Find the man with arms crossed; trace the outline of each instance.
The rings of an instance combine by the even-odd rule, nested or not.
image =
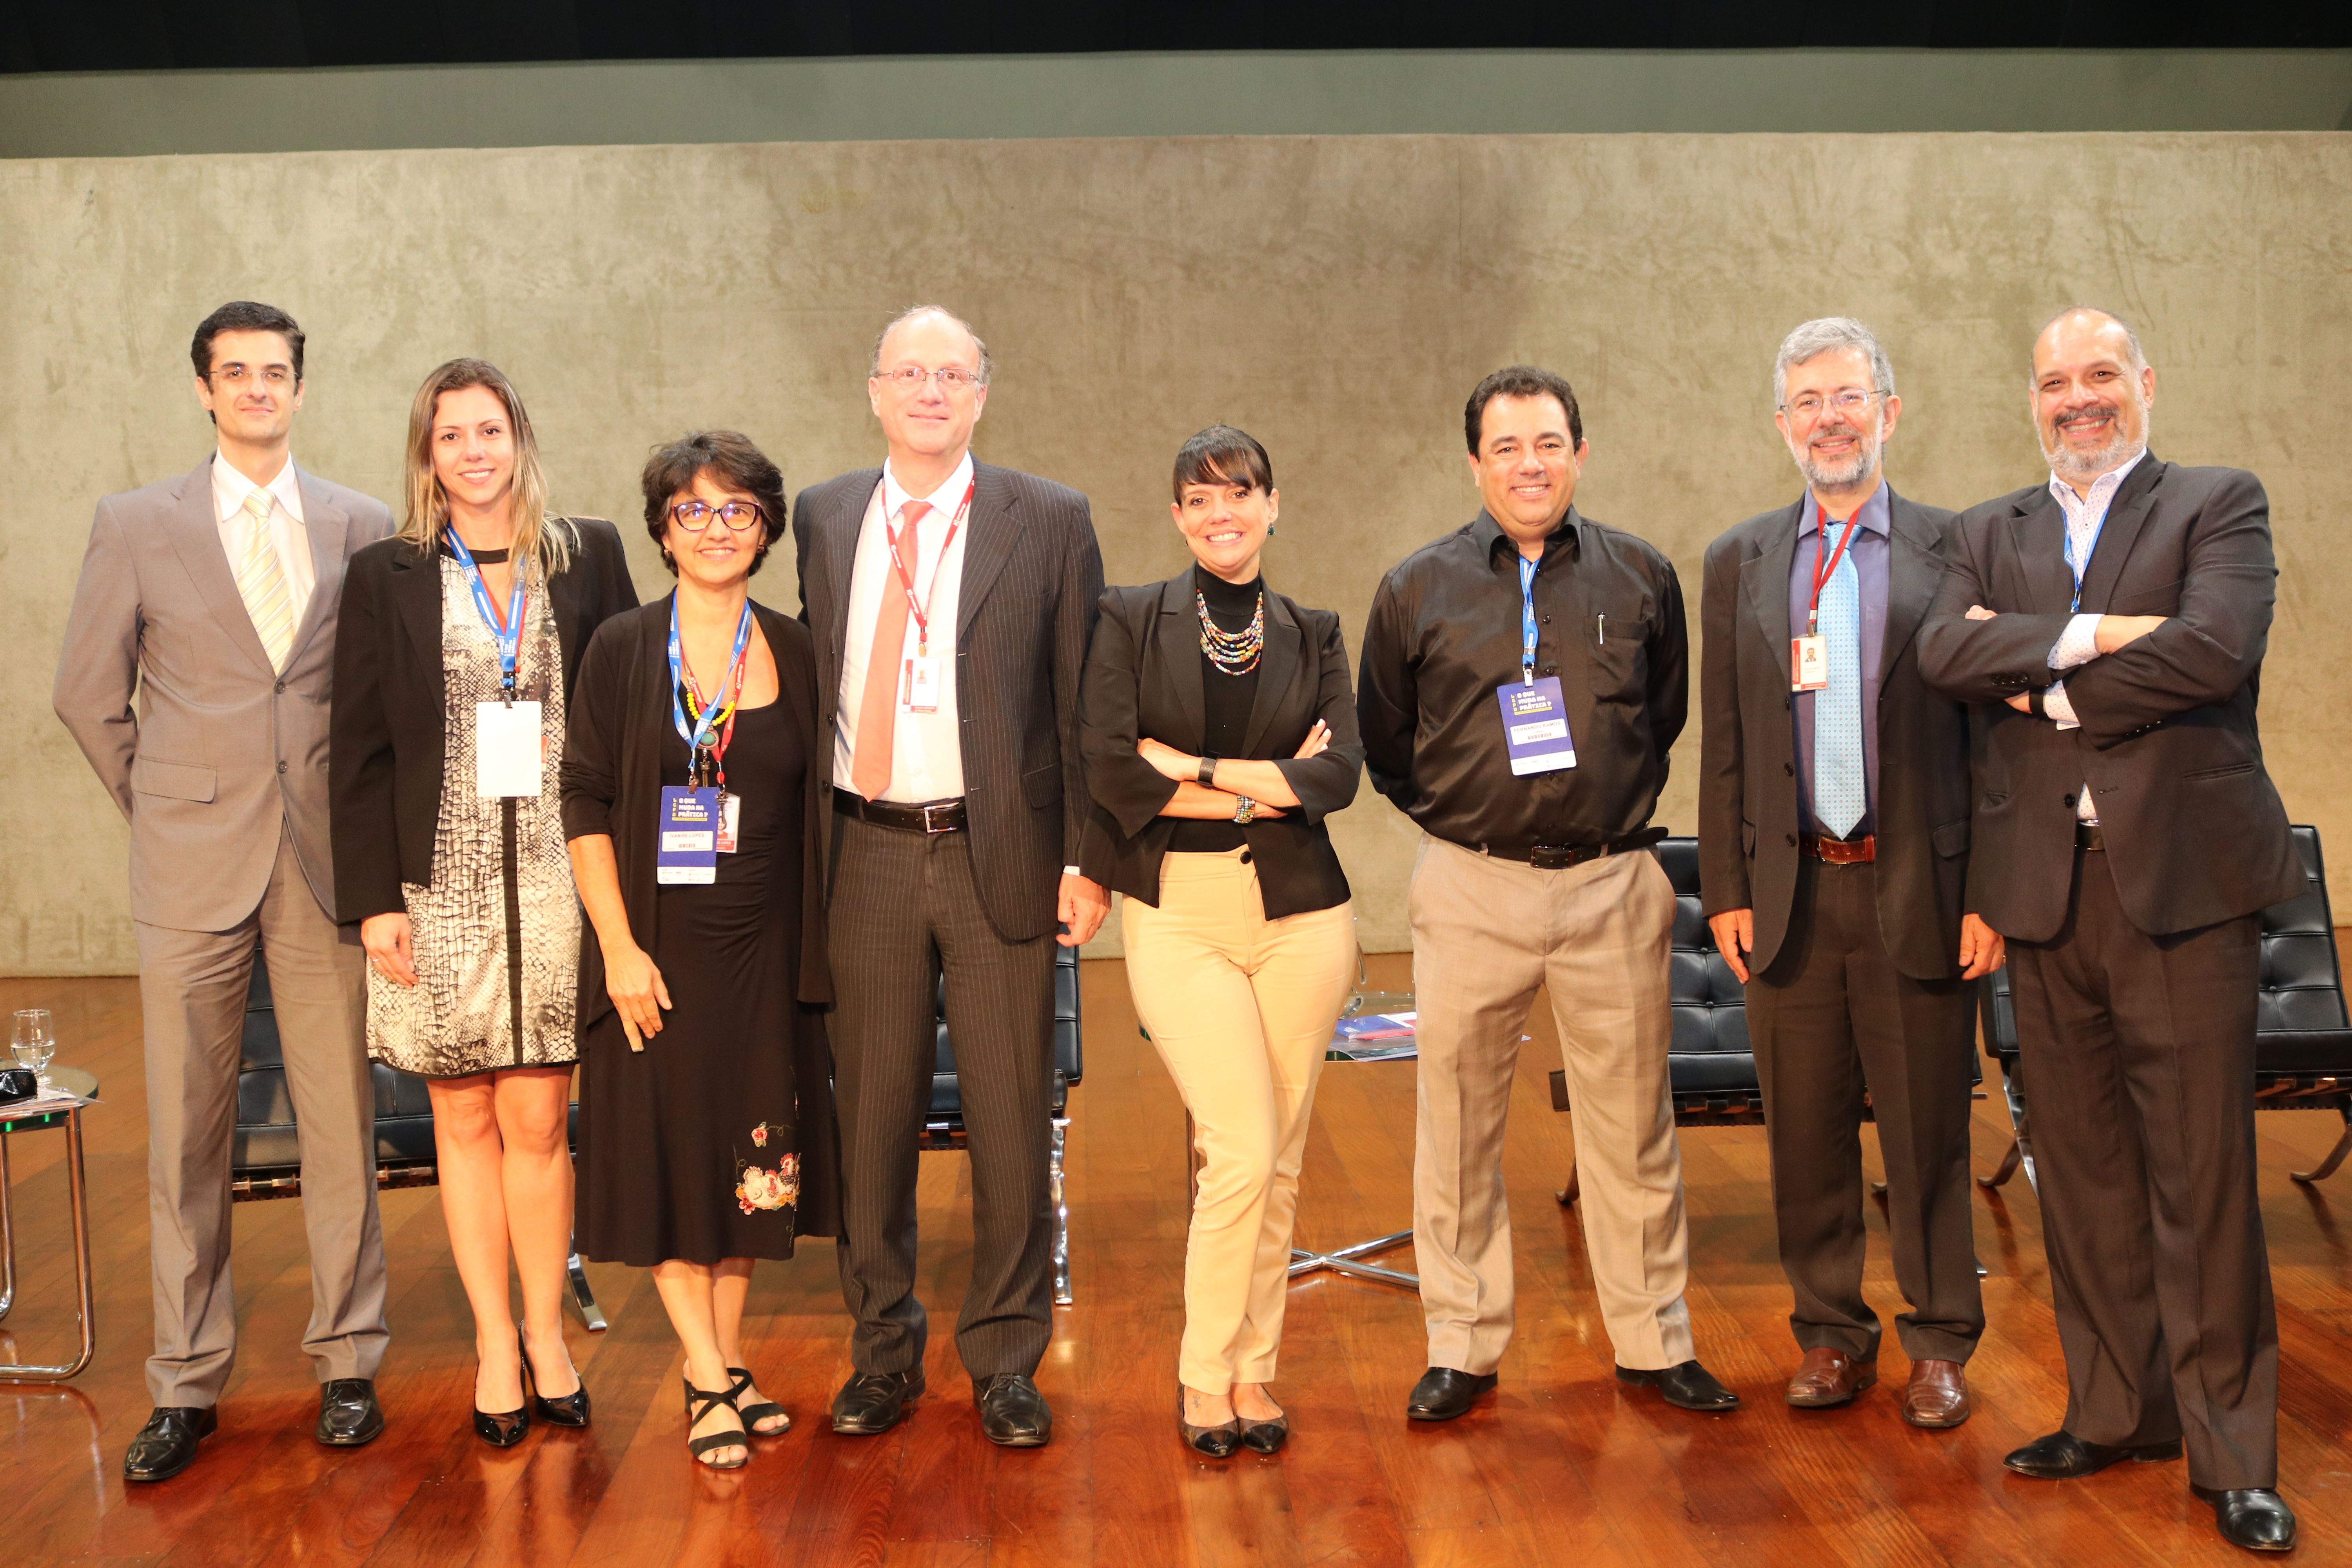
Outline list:
[[[1485,504],[1472,522],[1407,557],[1377,587],[1361,655],[1358,700],[1371,783],[1423,828],[1410,898],[1420,1028],[1413,1230],[1430,1364],[1407,1400],[1412,1419],[1451,1420],[1493,1387],[1513,1322],[1513,1269],[1501,1149],[1521,1027],[1538,987],[1549,984],[1574,1110],[1583,1224],[1596,1289],[1622,1380],[1658,1387],[1670,1405],[1713,1412],[1739,1402],[1696,1362],[1685,1303],[1687,1227],[1667,1076],[1672,887],[1649,848],[1664,833],[1648,825],[1687,705],[1685,608],[1672,564],[1646,542],[1580,517],[1570,503],[1588,449],[1573,390],[1552,372],[1514,365],[1483,380],[1465,409],[1470,467]]]
[[[160,1480],[185,1469],[210,1432],[236,1351],[229,1166],[244,1012],[257,941],[266,959],[299,1137],[314,1306],[303,1342],[323,1383],[317,1440],[346,1447],[372,1441],[384,1425],[372,1381],[386,1348],[384,1265],[374,1176],[373,1090],[363,1047],[364,964],[356,928],[339,929],[333,913],[327,786],[329,700],[339,592],[349,555],[392,531],[383,504],[299,470],[289,458],[289,428],[301,402],[304,334],[283,310],[243,300],[220,307],[195,331],[195,395],[216,426],[217,451],[187,475],[99,502],[56,679],[53,705],[131,825],[131,904],[140,959],[145,1048],[155,1351],[146,1366],[154,1411],[125,1457],[127,1480]]]
[[[937,307],[916,307],[891,322],[877,342],[867,389],[888,447],[887,463],[813,486],[795,503],[803,617],[815,633],[835,811],[828,814],[829,938],[839,1000],[833,1018],[845,1230],[839,1254],[845,1297],[854,1317],[853,1374],[833,1403],[834,1430],[864,1436],[887,1431],[922,1388],[927,1318],[915,1289],[917,1141],[933,1087],[936,994],[941,977],[969,1135],[974,1215],[973,1267],[957,1334],[986,1436],[1007,1447],[1046,1443],[1052,1412],[1032,1379],[1051,1335],[1048,1196],[1054,942],[1082,944],[1102,922],[1108,895],[1076,869],[1087,804],[1076,731],[1079,676],[1104,580],[1086,498],[1052,481],[973,461],[969,446],[987,397],[991,358],[970,326]]]
[[[2255,710],[2276,580],[2264,489],[2250,472],[2166,464],[2147,448],[2155,377],[2132,331],[2109,312],[2077,307],[2054,317],[2033,343],[2030,397],[2050,479],[1964,512],[1952,532],[1951,569],[1921,637],[1921,672],[1948,696],[1984,705],[1990,719],[1976,812],[1970,901],[2008,941],[2023,1081],[2033,1109],[2044,1236],[2070,1398],[2061,1429],[2007,1456],[2009,1468],[2039,1479],[2084,1477],[2122,1459],[2164,1461],[2188,1450],[2190,1489],[2213,1507],[2222,1537],[2248,1550],[2291,1549],[2296,1523],[2276,1488],[2277,1331],[2253,1168],[2252,1094],[2261,910],[2305,889],[2281,800],[2263,769]]]
[[[1964,907],[1970,801],[1969,707],[1928,689],[1919,674],[1915,637],[1945,575],[1945,532],[1954,514],[1896,496],[1883,476],[1884,447],[1902,414],[1888,355],[1862,322],[1833,317],[1801,324],[1780,345],[1774,370],[1778,425],[1808,489],[1795,503],[1743,521],[1710,545],[1704,565],[1700,844],[1704,900],[1718,949],[1746,988],[1747,1019],[1764,1094],[1780,1259],[1796,1294],[1790,1322],[1803,1357],[1785,1396],[1802,1409],[1844,1405],[1875,1383],[1880,1322],[1863,1295],[1865,1236],[1860,1131],[1866,1088],[1885,1164],[1895,1277],[1911,1309],[1895,1321],[1912,1370],[1901,1413],[1915,1426],[1955,1427],[1970,1414],[1963,1369],[1985,1325],[1972,1240],[1969,1154],[1977,979],[2001,963],[2001,939]]]

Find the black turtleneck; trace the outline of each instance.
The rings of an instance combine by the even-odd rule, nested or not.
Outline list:
[[[1204,731],[1198,748],[1201,753],[1225,758],[1240,754],[1258,684],[1258,666],[1237,677],[1222,669],[1202,650],[1201,657],[1204,696]],[[1212,619],[1223,632],[1238,633],[1245,629],[1256,614],[1263,588],[1262,575],[1242,584],[1230,584],[1196,563],[1192,575],[1193,589],[1206,601]],[[1219,853],[1240,847],[1245,842],[1242,828],[1229,821],[1187,819],[1178,822],[1169,846],[1171,851]]]

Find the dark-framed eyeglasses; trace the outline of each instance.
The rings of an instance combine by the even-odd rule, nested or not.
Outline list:
[[[731,500],[716,508],[698,500],[677,502],[669,508],[667,515],[671,521],[689,533],[701,533],[715,517],[732,531],[747,531],[764,519],[763,509],[755,503]]]
[[[1848,388],[1824,397],[1815,394],[1803,394],[1778,406],[1778,411],[1806,419],[1817,418],[1827,407],[1834,407],[1839,413],[1850,416],[1857,415],[1867,408],[1872,399],[1885,395],[1881,391]]]

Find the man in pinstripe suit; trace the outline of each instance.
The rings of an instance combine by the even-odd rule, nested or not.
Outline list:
[[[853,1374],[832,1405],[836,1433],[886,1432],[922,1390],[927,1315],[915,1295],[917,1142],[933,1083],[935,994],[942,981],[961,1089],[974,1190],[974,1263],[956,1335],[987,1437],[1008,1447],[1039,1447],[1050,1437],[1051,1410],[1032,1379],[1051,1335],[1048,1191],[1053,942],[1076,946],[1095,934],[1108,895],[1076,868],[1086,798],[1076,737],[1077,684],[1104,579],[1087,499],[1052,481],[973,461],[969,443],[985,403],[992,362],[972,329],[942,309],[918,306],[893,321],[876,342],[868,395],[888,445],[888,461],[805,489],[795,505],[803,618],[815,633],[834,795],[826,848],[829,934],[839,1000],[833,1022],[845,1198],[840,1268],[854,1326]]]

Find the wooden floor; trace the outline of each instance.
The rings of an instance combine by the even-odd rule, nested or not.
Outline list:
[[[246,1564],[1068,1563],[1664,1564],[2189,1564],[2235,1563],[2176,1464],[2125,1467],[2083,1482],[2031,1483],[2000,1468],[2005,1450],[2053,1426],[2064,1398],[2033,1197],[2021,1179],[1976,1205],[1990,1326],[1971,1368],[1978,1414],[1952,1433],[1906,1428],[1885,1386],[1843,1412],[1794,1413],[1779,1397],[1792,1360],[1759,1131],[1708,1129],[1683,1135],[1694,1257],[1689,1301],[1703,1360],[1748,1401],[1732,1416],[1685,1415],[1615,1383],[1573,1213],[1552,1203],[1572,1144],[1544,1089],[1557,1049],[1540,1011],[1521,1064],[1507,1165],[1517,1226],[1518,1323],[1497,1397],[1454,1425],[1410,1425],[1401,1407],[1423,1360],[1417,1301],[1395,1289],[1323,1277],[1294,1287],[1278,1392],[1293,1415],[1293,1444],[1277,1458],[1195,1463],[1171,1431],[1186,1205],[1181,1110],[1167,1075],[1138,1036],[1118,963],[1085,966],[1087,1068],[1068,1143],[1076,1294],[1038,1376],[1057,1414],[1049,1448],[1003,1452],[980,1437],[950,1331],[971,1258],[965,1157],[924,1156],[922,1294],[935,1316],[927,1397],[886,1437],[836,1438],[824,1413],[846,1368],[846,1332],[829,1246],[760,1268],[752,1301],[753,1366],[799,1424],[731,1477],[703,1473],[685,1455],[677,1351],[646,1274],[592,1265],[611,1331],[569,1331],[597,1412],[588,1432],[539,1431],[515,1451],[493,1452],[468,1434],[471,1331],[433,1190],[385,1194],[394,1342],[379,1382],[391,1427],[365,1450],[326,1451],[310,1440],[316,1386],[298,1343],[310,1304],[299,1201],[239,1205],[235,1260],[243,1356],[199,1465],[172,1483],[125,1489],[119,1464],[149,1408],[140,1367],[149,1339],[138,1004],[130,981],[0,981],[0,1009],[42,1004],[58,1014],[64,1060],[99,1074],[108,1102],[87,1113],[100,1290],[98,1361],[68,1390],[0,1384],[0,1555],[5,1561]],[[2333,1142],[2332,1113],[2261,1117],[2262,1193],[2280,1306],[2284,1489],[2303,1518],[2304,1564],[2352,1563],[2352,1169],[2315,1194],[2287,1180]],[[1328,1245],[1409,1224],[1412,1068],[1337,1063],[1326,1074],[1305,1178],[1301,1238]],[[0,1352],[58,1360],[72,1322],[61,1135],[15,1138],[22,1292]],[[1977,1163],[1989,1170],[2006,1142],[1996,1100],[1977,1114]],[[1883,1316],[1898,1310],[1874,1211],[1871,1293]],[[1407,984],[1402,958],[1373,960],[1375,983]]]

